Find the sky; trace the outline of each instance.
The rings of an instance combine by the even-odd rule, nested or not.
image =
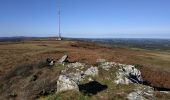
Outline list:
[[[63,37],[86,38],[170,38],[170,0],[0,0],[0,37],[26,36],[40,37],[53,36],[58,36],[58,11],[59,5],[61,8],[61,33]]]

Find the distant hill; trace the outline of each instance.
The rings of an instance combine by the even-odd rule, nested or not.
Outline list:
[[[17,37],[0,37],[0,42],[18,42],[32,40],[53,40],[57,37],[28,37],[21,36]]]
[[[138,48],[152,50],[170,50],[170,39],[148,39],[144,38],[146,39],[140,38],[142,39],[127,38],[117,38],[113,39],[85,39],[83,40],[94,42],[105,44],[107,44],[117,47],[125,47]]]
[[[0,42],[18,42],[26,40],[31,40],[36,38],[34,37],[0,37]]]

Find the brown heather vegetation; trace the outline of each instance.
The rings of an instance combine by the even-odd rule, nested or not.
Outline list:
[[[162,71],[162,70],[158,68],[156,69],[145,67],[141,67],[141,69],[140,69],[142,73],[142,76],[148,86],[149,85],[155,87],[155,89],[160,90],[170,90],[170,72],[166,71]]]
[[[93,43],[77,41],[24,41],[22,42],[14,42],[16,43],[4,42],[0,43],[0,100],[9,99],[16,97],[16,99],[24,100],[26,99],[31,100],[29,99],[34,99],[40,96],[50,94],[54,92],[56,87],[56,81],[60,72],[63,66],[57,67],[49,68],[45,63],[46,58],[52,58],[57,60],[66,53],[69,57],[69,62],[74,62],[78,61],[90,64],[96,64],[96,59],[102,58],[111,61],[123,63],[128,64],[137,64],[142,66],[141,68],[142,76],[146,83],[154,87],[165,88],[170,88],[170,52],[163,52],[144,50],[138,49],[111,47],[106,45],[102,45]],[[33,80],[34,76],[38,77],[37,79]],[[156,95],[161,96],[159,93]],[[77,94],[80,95],[82,94]]]

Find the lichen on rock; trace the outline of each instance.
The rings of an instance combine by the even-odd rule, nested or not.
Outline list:
[[[92,77],[97,76],[98,76],[98,72],[99,72],[97,67],[92,67],[94,66],[91,67],[86,70],[84,74],[88,76],[94,76]]]
[[[78,86],[76,82],[72,79],[68,77],[65,75],[60,75],[57,82],[57,92],[65,91],[70,90],[78,90]]]

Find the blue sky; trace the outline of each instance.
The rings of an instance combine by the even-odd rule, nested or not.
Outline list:
[[[67,37],[102,38],[116,38],[114,37],[123,38],[170,38],[170,0],[60,0],[61,11],[61,28],[62,36]],[[58,30],[58,15],[57,17],[58,2],[59,0],[0,0],[0,37],[21,36],[57,36]]]

